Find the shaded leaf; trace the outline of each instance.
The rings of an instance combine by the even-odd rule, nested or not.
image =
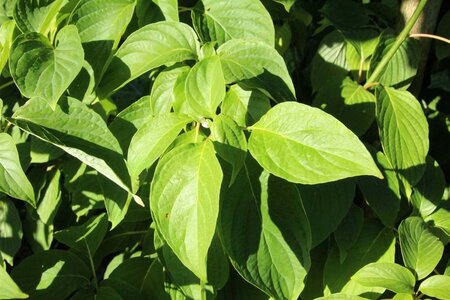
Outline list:
[[[20,248],[22,243],[22,239],[23,235],[21,219],[17,210],[13,203],[5,197],[0,198],[0,269],[0,273],[2,270],[3,260],[6,260],[12,267],[14,257]]]

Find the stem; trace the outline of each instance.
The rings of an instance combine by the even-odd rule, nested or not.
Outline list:
[[[450,39],[449,39],[439,36],[431,34],[421,33],[413,33],[415,34],[410,34],[409,37],[414,38],[429,38],[438,40],[444,42],[448,44],[450,44]]]
[[[416,22],[428,0],[420,0],[419,4],[411,17],[406,24],[404,28],[398,36],[394,44],[389,50],[376,67],[374,71],[368,79],[364,87],[365,88],[371,84],[377,79],[396,52],[401,45],[406,39],[409,35],[412,28]]]
[[[203,280],[200,280],[201,296],[201,300],[207,300],[207,296],[206,292],[205,283]]]
[[[13,84],[15,82],[12,80],[0,86],[0,90],[1,90]]]
[[[89,260],[91,268],[93,275],[95,287],[95,288],[97,292],[99,288],[98,284],[98,281],[95,269],[94,262],[93,263],[91,252],[87,243],[85,239],[83,239],[84,242],[87,249]]]

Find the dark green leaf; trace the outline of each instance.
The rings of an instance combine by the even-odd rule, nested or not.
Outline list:
[[[1,194],[0,203],[0,269],[2,269],[3,261],[4,259],[11,265],[13,265],[13,259],[16,254],[21,247],[23,234],[22,228],[22,224],[17,210],[13,203],[5,197],[4,199]]]

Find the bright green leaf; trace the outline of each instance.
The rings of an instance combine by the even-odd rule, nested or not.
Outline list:
[[[55,169],[49,172],[47,180],[47,185],[45,191],[40,200],[37,208],[37,212],[41,221],[48,225],[53,223],[54,218],[61,202],[61,192],[60,181],[61,173],[59,169]]]
[[[15,143],[11,136],[5,133],[0,133],[0,191],[14,198],[26,201],[34,207],[36,206],[35,196],[32,185],[26,176],[20,164],[19,157]]]
[[[2,286],[0,290],[0,298],[3,299],[24,299],[29,297],[28,295],[22,292],[22,291],[13,280],[5,269],[1,266],[0,267],[0,281]]]
[[[350,177],[365,175],[382,176],[369,153],[362,143],[352,132],[336,119],[320,110],[300,103],[288,102],[276,105],[254,125],[250,127],[252,133],[249,142],[249,151],[264,168],[275,175],[296,183],[311,184],[324,183]]]
[[[415,271],[418,280],[423,279],[432,272],[442,257],[444,247],[442,243],[430,230],[425,222],[419,217],[410,217],[404,220],[403,220],[398,229],[401,250],[403,259],[405,266],[410,268]]]
[[[166,113],[168,114],[159,115],[152,118],[136,132],[131,141],[128,151],[128,162],[131,175],[133,179],[137,178],[142,171],[150,167],[166,150],[175,139],[186,124],[192,120],[189,117],[181,115],[177,115],[172,113]]]
[[[400,265],[393,263],[372,263],[365,266],[352,276],[352,279],[364,286],[371,287],[382,287],[397,293],[408,293],[413,294],[416,280],[410,270]]]
[[[225,81],[220,60],[218,56],[212,56],[197,63],[189,72],[186,79],[185,86],[186,100],[195,112],[197,114],[193,117],[212,117],[216,115],[217,108],[225,96]]]
[[[435,275],[428,278],[422,282],[419,288],[419,291],[428,296],[434,297],[439,299],[446,300],[450,299],[450,276],[440,275]]]
[[[380,137],[384,152],[392,165],[411,185],[415,185],[419,181],[423,174],[425,169],[426,159],[429,147],[428,130],[428,124],[419,102],[412,94],[406,91],[402,91],[387,87],[384,87],[377,97],[377,112],[376,116],[379,127]]]
[[[259,89],[267,93],[276,101],[295,100],[295,90],[284,60],[275,49],[263,43],[255,41],[234,39],[227,42],[220,47],[217,52],[220,57],[223,71],[226,83],[232,83],[239,82],[247,87]]]
[[[197,56],[198,41],[195,33],[192,28],[185,24],[177,22],[164,21],[147,25],[132,33],[121,46],[115,55],[101,82],[98,92],[100,96],[104,98],[133,79],[152,69],[156,68],[163,65],[188,60],[194,60]]]
[[[119,143],[109,130],[101,117],[78,100],[71,98],[64,98],[54,111],[50,108],[44,100],[37,98],[30,100],[14,114],[13,119],[22,129],[34,135],[43,140],[53,144],[96,170],[128,192],[131,192],[131,186],[129,173]],[[138,201],[141,199],[134,199]]]
[[[200,4],[193,11],[193,22],[197,31],[202,38],[204,42],[211,41],[217,41],[220,45],[232,39],[238,39],[255,40],[263,42],[272,47],[274,46],[274,28],[271,16],[260,1],[246,0],[202,0]]]
[[[13,35],[15,27],[15,22],[12,20],[7,19],[9,20],[0,24],[0,75],[6,64],[7,64],[10,51],[10,47],[12,43],[13,39]]]
[[[157,227],[164,239],[184,265],[203,281],[207,282],[207,253],[214,235],[219,208],[219,196],[222,179],[222,171],[215,155],[213,145],[209,140],[198,144],[187,144],[175,148],[162,157],[157,166],[151,186],[150,205]]]
[[[55,47],[42,35],[38,33],[30,33],[21,35],[17,37],[11,47],[11,51],[9,61],[11,74],[16,84],[24,96],[29,98],[36,97],[42,97],[55,109],[58,100],[76,77],[82,68],[84,60],[84,54],[77,28],[69,25],[62,28],[56,36]]]
[[[14,8],[13,15],[18,28],[24,33],[38,32],[44,35],[54,27],[56,27],[56,17],[59,11],[69,0],[32,0],[30,1],[16,1],[16,4]]]

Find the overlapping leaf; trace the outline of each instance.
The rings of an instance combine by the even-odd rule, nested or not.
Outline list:
[[[369,175],[380,177],[382,176],[366,148],[352,132],[336,119],[320,110],[300,103],[282,103],[274,107],[255,124],[249,128],[252,132],[249,142],[249,151],[264,168],[275,175],[296,183],[311,184],[324,183],[354,176]]]

